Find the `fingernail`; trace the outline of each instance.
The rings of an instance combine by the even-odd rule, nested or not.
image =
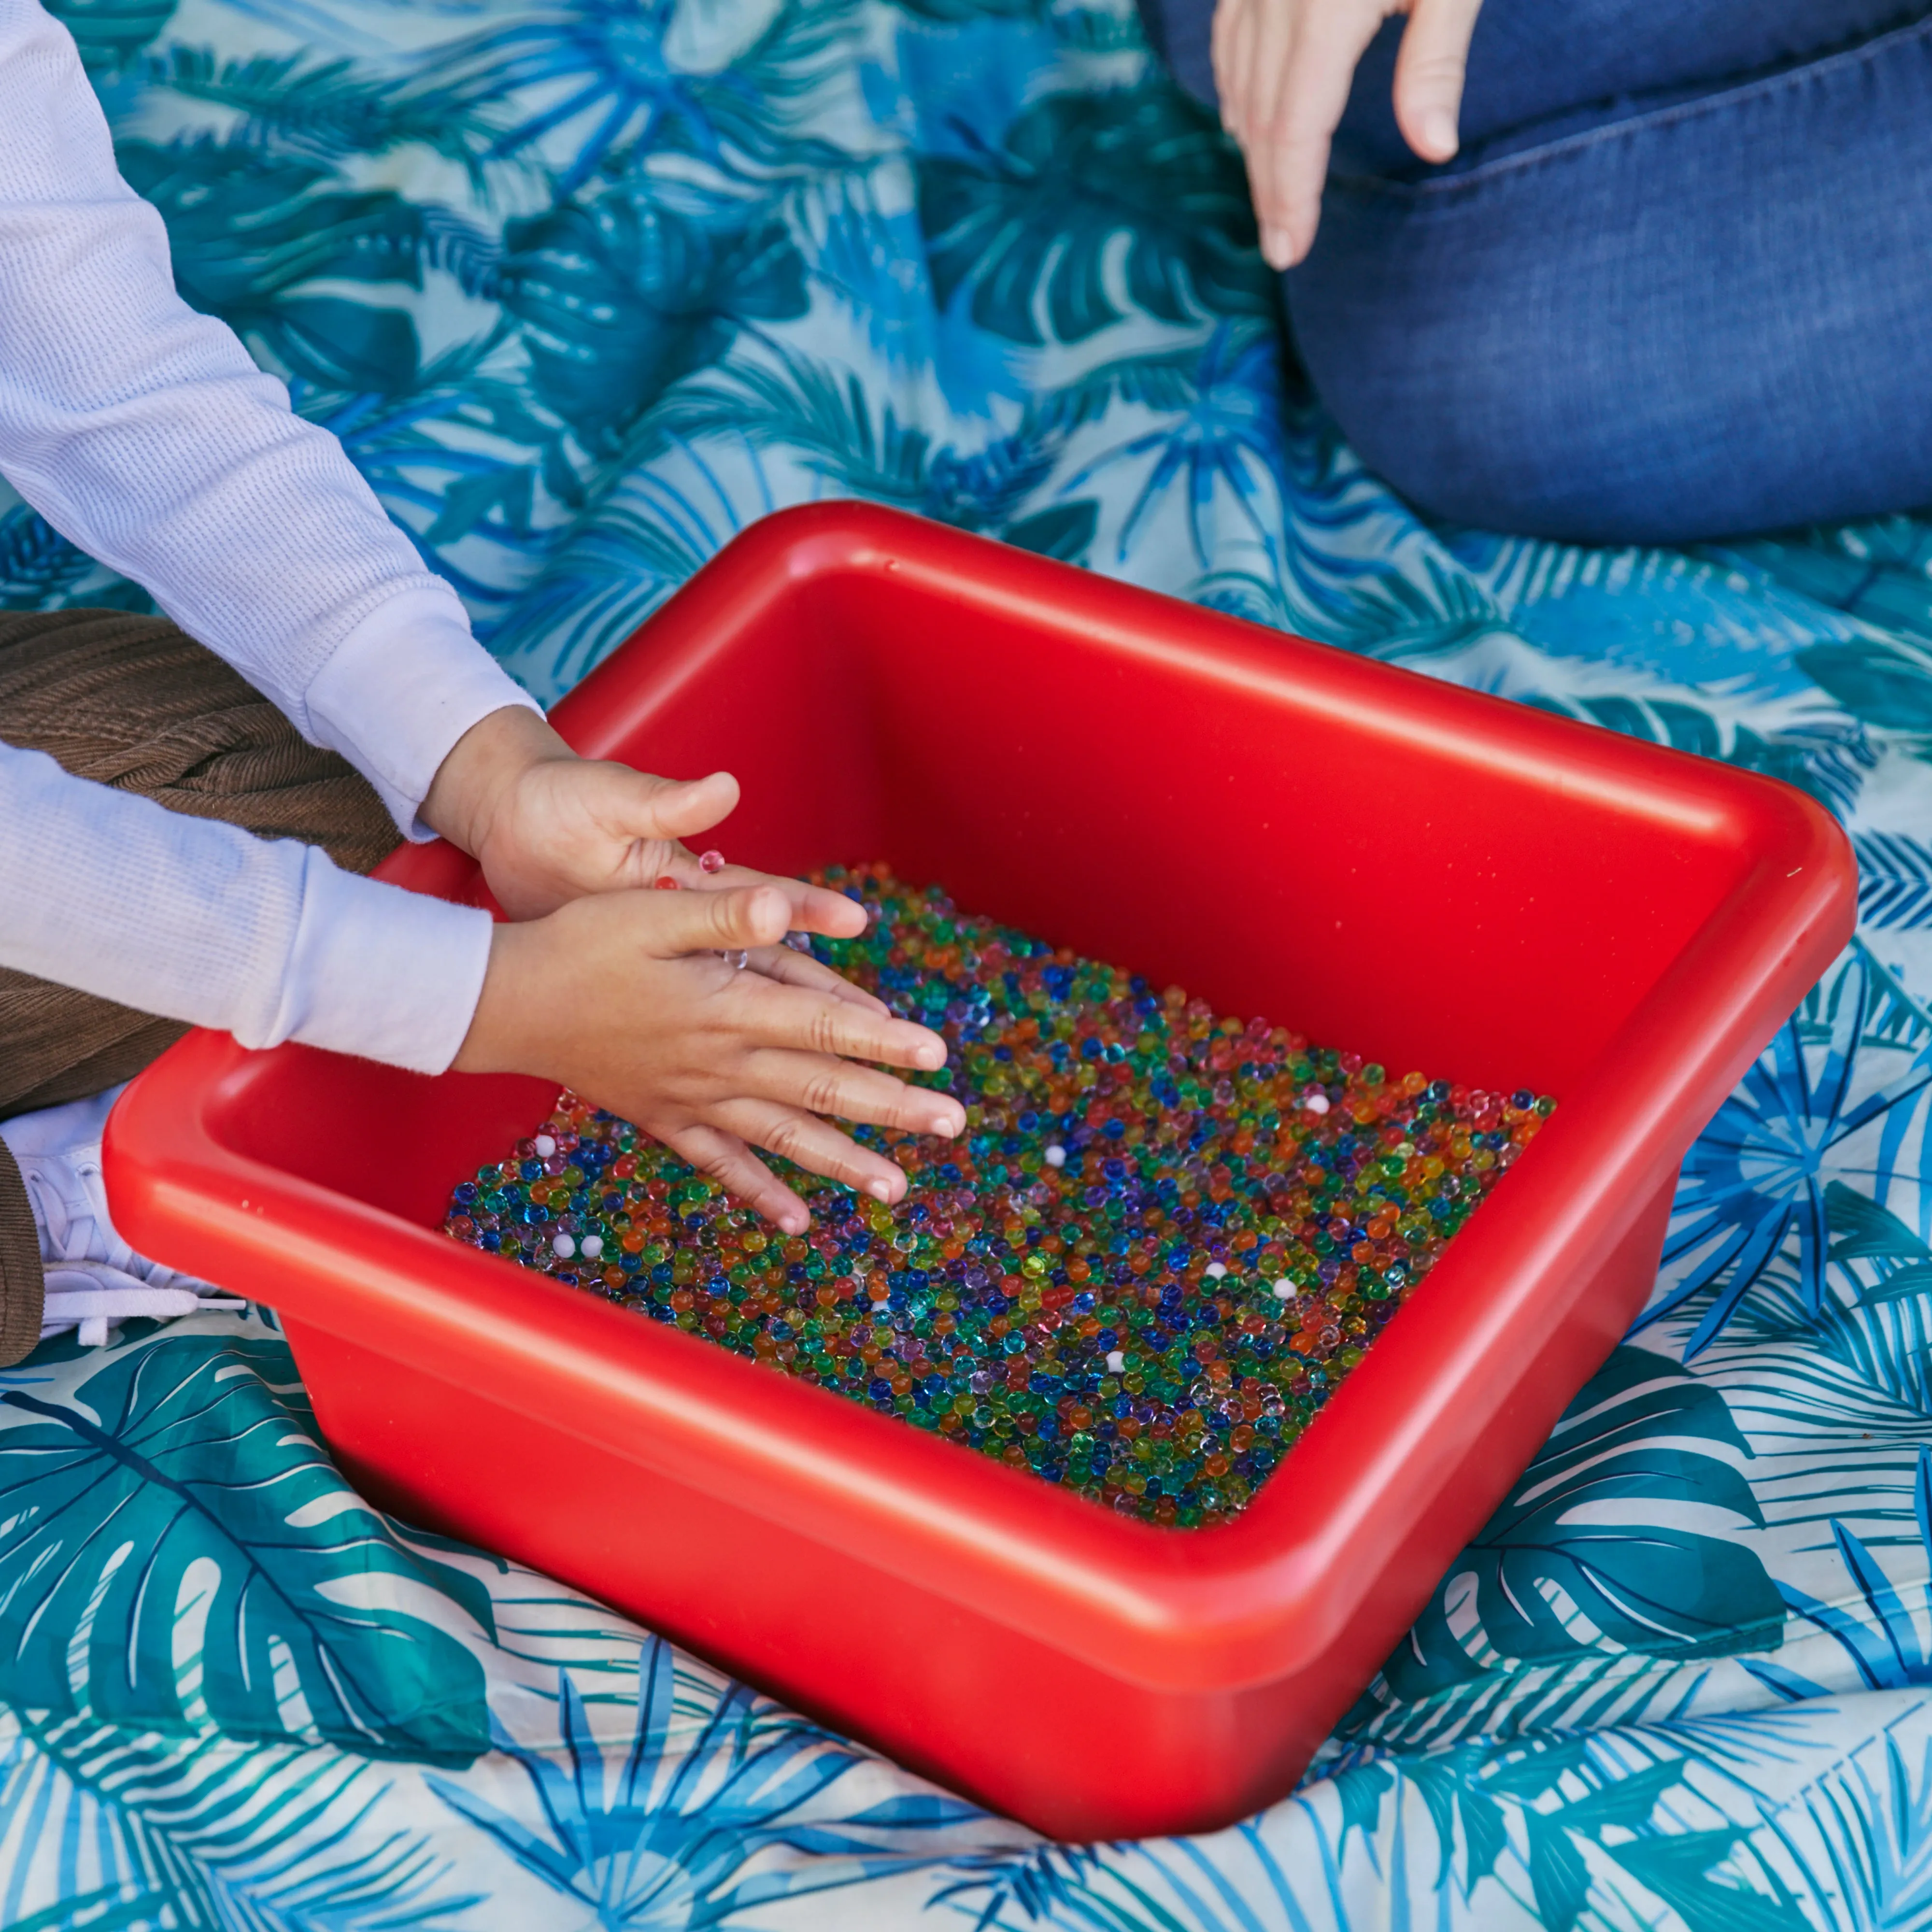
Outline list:
[[[1460,143],[1456,118],[1444,109],[1433,110],[1424,116],[1423,134],[1430,151],[1430,158],[1445,161],[1454,155]]]
[[[956,1137],[963,1124],[958,1118],[950,1114],[935,1116],[931,1130],[935,1133],[949,1138]]]
[[[1294,252],[1292,238],[1288,230],[1280,227],[1270,226],[1262,230],[1262,248],[1264,257],[1270,266],[1278,271],[1285,271],[1292,263]]]
[[[868,1192],[882,1202],[890,1204],[892,1191],[890,1183],[881,1178],[874,1180],[868,1184]]]
[[[788,1234],[796,1235],[802,1233],[807,1225],[806,1216],[794,1214],[783,1216],[779,1224],[782,1230]]]
[[[922,1070],[935,1070],[945,1064],[946,1054],[944,1046],[928,1046],[920,1047],[916,1055],[916,1063]]]

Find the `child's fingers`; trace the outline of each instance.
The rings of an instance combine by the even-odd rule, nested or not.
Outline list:
[[[749,968],[777,982],[848,1001],[878,1014],[890,1016],[890,1009],[882,1001],[817,960],[786,945],[754,952],[747,962]]]
[[[634,901],[640,916],[650,920],[650,950],[666,958],[706,950],[732,952],[776,946],[790,929],[790,904],[786,895],[775,882],[717,892],[638,892]]]
[[[692,1167],[706,1175],[788,1234],[802,1233],[809,1224],[810,1216],[802,1199],[766,1167],[737,1136],[698,1122],[662,1136],[665,1144]]]
[[[797,906],[795,929],[837,938],[855,938],[866,929],[866,916],[862,907],[842,892],[808,885]]]
[[[796,1050],[934,1072],[945,1064],[947,1048],[940,1036],[932,1030],[847,1000],[832,999],[756,976],[746,990],[758,994],[755,1004],[748,1004],[742,1024],[749,1041],[766,1047]]]
[[[646,840],[681,840],[710,830],[735,809],[740,798],[739,783],[731,774],[720,771],[692,781],[670,781],[614,765],[609,769],[619,776],[620,794],[614,806],[621,822],[610,828],[632,838]]]
[[[772,1102],[743,1101],[720,1112],[719,1117],[744,1139],[802,1168],[841,1182],[889,1205],[903,1198],[907,1186],[904,1174],[896,1164],[861,1147],[835,1126],[806,1112]]]
[[[964,1108],[952,1096],[908,1084],[874,1067],[823,1055],[767,1048],[750,1055],[746,1066],[746,1084],[760,1096],[824,1116],[955,1138],[966,1125]]]
[[[789,929],[818,933],[834,938],[855,938],[866,928],[866,916],[862,908],[844,896],[795,879],[764,874],[748,867],[727,865],[712,874],[704,874],[692,860],[684,860],[673,871],[682,883],[712,891],[740,888],[757,883],[768,884],[785,892],[792,906]]]

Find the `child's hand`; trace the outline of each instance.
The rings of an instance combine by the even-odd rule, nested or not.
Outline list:
[[[712,892],[625,891],[578,898],[543,918],[496,927],[485,986],[455,1067],[467,1072],[518,1071],[552,1078],[636,1124],[790,1233],[809,1225],[805,1204],[749,1150],[758,1146],[891,1203],[903,1196],[905,1178],[894,1162],[860,1147],[819,1115],[952,1137],[964,1130],[964,1111],[952,1097],[912,1086],[859,1060],[932,1070],[945,1064],[946,1045],[936,1033],[899,1019],[822,966],[778,944],[797,915],[786,895],[772,884]],[[750,965],[740,970],[717,953],[748,950]]]
[[[538,917],[582,895],[652,886],[660,876],[674,876],[682,886],[728,887],[764,881],[784,892],[790,904],[792,928],[852,938],[864,928],[863,913],[843,895],[735,867],[706,876],[680,840],[707,830],[728,814],[739,800],[736,781],[724,772],[683,783],[649,776],[616,763],[579,758],[544,719],[520,707],[494,712],[468,731],[442,762],[422,810],[426,823],[479,860],[492,892],[513,920]]]
[[[1466,60],[1481,0],[1220,0],[1212,28],[1213,63],[1223,122],[1244,152],[1265,257],[1276,269],[1287,269],[1306,256],[1316,232],[1331,137],[1346,106],[1357,63],[1385,19],[1408,13],[1393,83],[1396,117],[1406,140],[1421,159],[1439,164],[1455,155]]]

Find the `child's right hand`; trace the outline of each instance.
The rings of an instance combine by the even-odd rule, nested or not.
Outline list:
[[[932,1071],[945,1064],[945,1042],[930,1029],[892,1018],[882,1005],[815,962],[782,945],[794,910],[783,890],[766,885],[724,891],[617,891],[578,898],[541,919],[496,926],[482,995],[454,1067],[466,1072],[521,1072],[554,1079],[635,1124],[791,1234],[803,1231],[811,1218],[802,1202],[750,1151],[758,1146],[891,1203],[904,1195],[904,1175],[892,1162],[859,1145],[819,1115],[951,1137],[964,1128],[964,1109],[950,1096],[912,1086],[860,1060]],[[750,952],[742,970],[718,953]]]

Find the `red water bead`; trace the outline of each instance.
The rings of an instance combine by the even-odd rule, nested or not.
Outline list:
[[[666,874],[658,878],[655,882],[655,890],[675,890],[680,889],[680,882],[674,877]]]

